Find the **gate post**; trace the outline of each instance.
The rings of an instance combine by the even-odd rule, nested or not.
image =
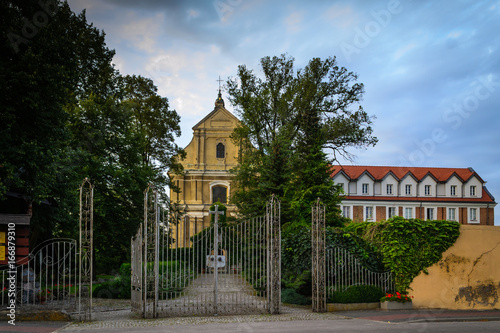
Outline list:
[[[143,286],[143,318],[156,318],[158,314],[157,309],[158,303],[159,261],[159,239],[158,235],[159,231],[158,219],[159,215],[158,210],[158,196],[157,191],[153,184],[150,184],[144,192],[144,231],[143,235],[144,239]]]
[[[326,300],[325,275],[326,271],[325,266],[325,207],[318,197],[316,204],[312,206],[312,223],[311,227],[312,243],[312,312],[326,312]]]
[[[80,187],[80,206],[79,229],[79,280],[78,305],[80,321],[90,321],[92,314],[92,288],[93,266],[93,187],[88,178],[85,178]]]
[[[280,207],[280,202],[273,194],[266,206],[267,232],[267,255],[268,259],[267,268],[267,290],[269,309],[270,314],[280,314],[281,296],[281,248]]]

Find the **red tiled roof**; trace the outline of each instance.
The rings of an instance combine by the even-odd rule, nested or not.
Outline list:
[[[414,176],[417,181],[421,181],[428,175],[432,176],[439,182],[445,182],[455,175],[463,182],[467,182],[473,176],[477,177],[481,183],[485,183],[472,168],[446,168],[424,167],[406,167],[384,166],[332,166],[333,171],[331,176],[334,177],[342,172],[351,180],[356,180],[365,173],[371,175],[376,181],[380,181],[391,173],[399,180],[410,174]],[[345,199],[356,200],[396,201],[425,201],[429,202],[436,201],[459,202],[472,202],[495,203],[494,198],[483,185],[481,198],[464,198],[442,197],[418,197],[378,196],[360,196],[356,195],[352,196],[349,195],[344,197]]]
[[[424,167],[407,167],[385,166],[347,166],[333,166],[334,171],[332,173],[332,177],[336,176],[339,172],[343,171],[350,179],[354,180],[360,177],[363,173],[367,172],[376,180],[382,180],[387,174],[392,173],[399,180],[405,177],[409,172],[420,182],[426,175],[430,174],[439,182],[445,182],[454,175],[455,175],[464,182],[468,181],[474,174],[483,184],[484,182],[472,168],[446,168]]]
[[[342,196],[343,199],[351,200],[382,201],[395,201],[418,202],[465,202],[488,203],[494,203],[494,199],[491,197],[487,191],[483,191],[483,194],[481,198],[461,197],[423,197],[391,196],[366,196],[350,195]]]

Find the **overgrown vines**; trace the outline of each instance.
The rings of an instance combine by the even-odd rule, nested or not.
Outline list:
[[[410,289],[410,285],[414,278],[423,272],[428,275],[427,268],[438,262],[442,258],[442,253],[455,243],[460,233],[460,226],[458,222],[441,220],[425,221],[417,219],[405,219],[401,217],[395,217],[386,221],[376,222],[352,223],[346,227],[345,231],[362,237],[374,245],[382,255],[384,265],[394,273],[396,291],[406,292]]]

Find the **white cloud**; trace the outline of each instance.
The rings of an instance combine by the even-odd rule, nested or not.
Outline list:
[[[460,31],[452,31],[454,32],[450,32],[447,36],[449,38],[456,39],[460,37],[463,33]]]
[[[354,27],[359,18],[351,6],[345,5],[335,4],[327,9],[323,14],[323,18],[331,24],[337,27],[342,28],[347,28]]]
[[[187,15],[188,13],[188,19],[196,18],[200,16],[200,12],[194,9],[189,9]]]
[[[160,36],[164,19],[164,13],[158,13],[154,16],[143,18],[132,12],[128,12],[120,21],[121,21],[117,29],[117,35],[126,42],[130,42],[132,47],[133,47],[151,54],[156,51],[156,39]]]
[[[287,17],[286,17],[284,21],[288,32],[295,33],[301,30],[302,28],[303,17],[303,13],[299,12],[293,12]]]
[[[394,52],[394,60],[398,60],[406,54],[418,46],[417,45],[416,43],[412,43],[405,45]]]

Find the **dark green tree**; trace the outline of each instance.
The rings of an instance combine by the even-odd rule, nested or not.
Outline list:
[[[19,1],[7,0],[0,3],[0,32],[1,36],[0,73],[0,199],[8,191],[22,193],[27,203],[34,206],[31,227],[31,245],[50,237],[59,230],[58,223],[72,218],[65,199],[75,200],[79,179],[69,176],[74,170],[71,161],[73,154],[68,144],[70,134],[66,126],[68,118],[66,107],[77,102],[79,97],[107,90],[113,73],[111,62],[114,52],[108,49],[104,42],[104,34],[87,23],[84,13],[77,15],[72,12],[67,3],[56,0],[33,0]]]
[[[117,269],[122,261],[126,260],[130,247],[130,236],[135,232],[143,214],[143,192],[149,182],[153,182],[160,191],[169,183],[167,170],[177,170],[181,167],[171,156],[184,154],[174,142],[174,137],[180,135],[179,117],[175,110],[170,110],[167,99],[158,95],[152,80],[135,76],[121,77],[112,65],[113,51],[106,47],[104,34],[86,21],[85,12],[74,14],[66,2],[55,0],[33,0],[19,1],[7,0],[0,3],[1,52],[0,60],[0,212],[13,212],[4,198],[7,191],[22,193],[27,203],[33,205],[33,216],[31,220],[31,246],[50,238],[64,236],[76,237],[78,226],[78,188],[85,176],[95,185],[94,226],[95,247],[98,269],[107,270]]]
[[[173,134],[180,134],[179,117],[175,110],[170,110],[168,100],[156,94],[157,89],[151,80],[141,77],[126,77],[117,79],[118,88],[116,94],[105,99],[92,95],[88,98],[80,101],[79,105],[71,111],[69,126],[73,135],[72,146],[76,148],[79,154],[79,165],[81,165],[81,175],[90,177],[95,187],[94,194],[94,242],[96,250],[96,262],[98,270],[104,271],[112,267],[118,268],[121,263],[128,260],[130,242],[130,238],[136,231],[143,217],[143,192],[149,183],[154,183],[160,194],[169,181],[166,172],[179,167],[171,157],[184,153],[173,141]]]
[[[338,189],[330,179],[331,165],[339,155],[350,158],[349,148],[355,147],[360,148],[375,144],[378,140],[372,136],[371,119],[360,105],[352,110],[360,101],[363,93],[363,85],[357,82],[357,75],[337,65],[335,57],[324,60],[313,58],[304,69],[294,70],[294,60],[284,54],[279,57],[266,57],[261,60],[263,80],[245,66],[239,66],[237,80],[227,81],[230,100],[242,122],[241,127],[235,130],[232,138],[242,146],[240,165],[233,171],[237,189],[232,198],[244,215],[259,214],[272,193],[282,198],[283,222],[294,220],[310,221],[310,207],[318,197],[329,206],[329,223],[333,224],[340,219],[334,207],[338,202]]]

